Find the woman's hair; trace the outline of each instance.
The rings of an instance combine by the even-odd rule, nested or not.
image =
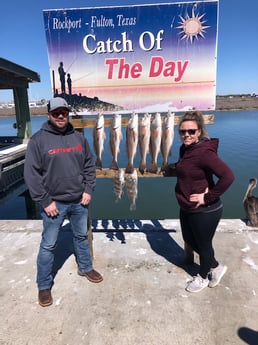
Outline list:
[[[179,126],[178,126],[180,129],[181,124],[186,121],[195,121],[199,130],[201,131],[200,138],[200,139],[207,138],[205,139],[210,139],[206,130],[204,123],[204,119],[201,112],[199,111],[189,111],[184,114],[179,123]]]

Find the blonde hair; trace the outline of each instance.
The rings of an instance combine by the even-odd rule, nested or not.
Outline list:
[[[189,111],[184,114],[179,123],[178,129],[179,127],[180,129],[181,124],[186,121],[192,121],[196,122],[198,128],[201,132],[200,137],[198,138],[202,139],[207,138],[205,139],[210,139],[206,130],[204,122],[204,119],[201,112],[199,111]]]

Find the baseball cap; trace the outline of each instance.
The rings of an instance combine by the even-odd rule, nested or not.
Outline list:
[[[64,98],[58,97],[54,97],[56,98],[51,99],[48,104],[48,112],[51,112],[55,110],[56,109],[61,108],[65,108],[70,111],[70,108],[68,104]]]

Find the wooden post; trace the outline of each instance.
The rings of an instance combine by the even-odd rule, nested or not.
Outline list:
[[[28,188],[22,195],[24,196],[25,200],[26,209],[27,219],[38,219],[40,218],[40,214],[39,205],[33,200],[32,199],[30,195]]]
[[[194,264],[194,252],[192,248],[185,242],[184,243],[184,262],[189,265]]]
[[[15,105],[16,118],[17,134],[18,138],[24,139],[28,139],[31,137],[32,133],[31,127],[30,110],[29,110],[27,89],[22,87],[15,87],[13,90]]]
[[[92,230],[90,214],[90,206],[88,209],[88,214],[87,227],[87,231],[89,247],[92,260],[92,262],[94,258],[93,251],[93,239]]]

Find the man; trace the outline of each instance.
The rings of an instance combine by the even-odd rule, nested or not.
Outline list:
[[[88,207],[96,182],[95,163],[88,142],[82,133],[75,131],[69,120],[69,107],[65,99],[57,97],[50,100],[48,107],[48,120],[37,133],[33,135],[28,144],[24,172],[24,177],[32,198],[40,204],[43,223],[43,231],[37,261],[37,279],[39,304],[44,307],[53,304],[51,292],[54,278],[52,270],[54,259],[54,250],[56,246],[59,231],[65,218],[69,218],[72,230],[75,253],[79,275],[84,276],[91,282],[98,283],[103,280],[102,276],[93,269],[87,237],[87,229]]]
[[[61,93],[65,94],[65,78],[66,72],[64,70],[63,66],[63,62],[60,62],[60,64],[58,68],[58,71],[60,79],[61,89]]]

